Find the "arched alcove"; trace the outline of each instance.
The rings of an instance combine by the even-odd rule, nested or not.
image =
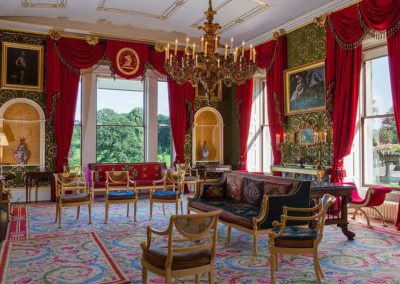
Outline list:
[[[205,107],[198,110],[194,116],[193,137],[192,153],[193,165],[194,165],[198,162],[210,162],[223,164],[223,129],[224,125],[222,116],[215,108],[209,107]],[[209,156],[207,160],[202,159],[201,152],[204,143],[205,141],[209,149]]]
[[[45,164],[45,116],[42,108],[35,102],[29,99],[23,98],[16,98],[8,101],[0,107],[0,125],[1,131],[5,133],[9,142],[9,146],[3,148],[3,164],[16,165],[17,163],[14,155],[16,151],[21,139],[24,139],[28,155],[27,165],[35,165],[44,168]]]

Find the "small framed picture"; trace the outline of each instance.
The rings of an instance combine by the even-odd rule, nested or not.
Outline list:
[[[299,135],[299,144],[304,145],[312,145],[315,143],[314,136],[314,130],[312,129],[301,129]]]
[[[2,42],[2,62],[1,89],[15,89],[24,90],[43,91],[43,46],[6,42]]]
[[[201,83],[198,83],[198,85],[195,89],[195,99],[198,100],[208,100],[206,91]],[[222,81],[219,81],[213,95],[211,96],[210,101],[221,101],[222,99]]]

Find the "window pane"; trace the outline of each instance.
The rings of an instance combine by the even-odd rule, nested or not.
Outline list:
[[[367,61],[366,62],[366,96],[367,94],[366,103],[367,116],[376,115],[393,114],[393,106],[391,92],[390,78],[388,60],[388,56],[383,57]]]
[[[167,166],[171,166],[173,157],[172,137],[171,132],[170,123],[169,108],[168,91],[168,87],[167,82],[163,81],[158,81],[158,114],[157,118],[158,122],[158,162],[166,162]]]
[[[364,168],[365,184],[382,184],[394,186],[398,186],[398,182],[400,181],[400,147],[396,133],[395,122],[393,117],[386,118],[366,119],[364,129]]]
[[[102,163],[112,163],[135,162],[144,162],[144,127],[112,126],[97,126],[97,162]]]
[[[143,85],[142,81],[109,78],[98,78],[97,97],[97,125],[126,125],[143,126],[143,112],[144,102]]]
[[[81,105],[82,100],[81,91],[81,79],[79,82],[78,88],[78,92],[76,105],[75,116],[73,132],[70,149],[68,156],[68,165],[71,166],[81,166],[81,110],[82,112]]]
[[[172,156],[171,158],[172,150],[172,146],[171,129],[168,127],[158,127],[158,161],[161,162],[166,162],[167,166],[171,166]]]
[[[80,166],[81,164],[81,125],[77,124],[79,125],[74,125],[72,139],[69,153],[68,158],[68,162],[69,166]]]

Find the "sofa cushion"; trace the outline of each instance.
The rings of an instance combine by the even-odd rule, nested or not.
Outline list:
[[[297,186],[298,182],[288,181],[276,179],[267,179],[265,180],[264,181],[264,195],[284,195],[289,194],[292,190],[294,188]]]
[[[225,194],[225,190],[223,186],[221,185],[204,185],[203,190],[203,196],[201,197],[208,199],[218,199],[223,198]]]
[[[214,211],[219,209],[223,210],[219,218],[223,221],[236,224],[245,227],[252,229],[253,227],[252,219],[259,216],[260,211],[260,207],[252,205],[247,203],[239,202],[229,199],[209,200],[211,199],[194,199],[188,198],[189,206],[195,208],[204,212]]]
[[[240,174],[230,173],[227,175],[226,188],[226,196],[231,199],[237,201],[242,201],[243,181],[243,180],[245,176]]]
[[[259,206],[261,203],[263,198],[264,186],[264,181],[262,180],[250,178],[245,177],[243,183],[243,201],[250,204]]]

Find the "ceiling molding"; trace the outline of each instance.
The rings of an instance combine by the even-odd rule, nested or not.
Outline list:
[[[176,0],[160,14],[147,13],[147,12],[140,11],[127,9],[115,8],[106,5],[112,0],[100,0],[100,1],[96,9],[96,11],[105,12],[110,12],[115,13],[132,15],[149,18],[165,21],[181,8],[189,0]]]
[[[271,5],[264,1],[259,1],[255,2],[259,5],[228,23],[221,27],[221,34],[237,27],[238,26],[254,17],[260,13],[263,12],[269,8],[270,6]]]
[[[206,16],[202,16],[202,17],[196,20],[191,26],[192,27],[197,29],[200,25],[202,23],[206,20]],[[228,4],[234,0],[225,0],[219,5],[213,9],[213,10],[217,12]]]
[[[359,0],[335,0],[312,11],[294,19],[286,23],[271,30],[261,34],[255,37],[248,41],[248,43],[252,43],[254,45],[258,45],[270,40],[273,38],[273,33],[280,30],[287,32],[297,29],[300,27],[313,22],[314,18],[323,14],[332,12],[353,4],[359,2]]]
[[[48,2],[36,2],[36,4],[34,0],[22,0],[21,2],[22,8],[53,8],[64,9],[66,8],[67,0],[55,0]]]

